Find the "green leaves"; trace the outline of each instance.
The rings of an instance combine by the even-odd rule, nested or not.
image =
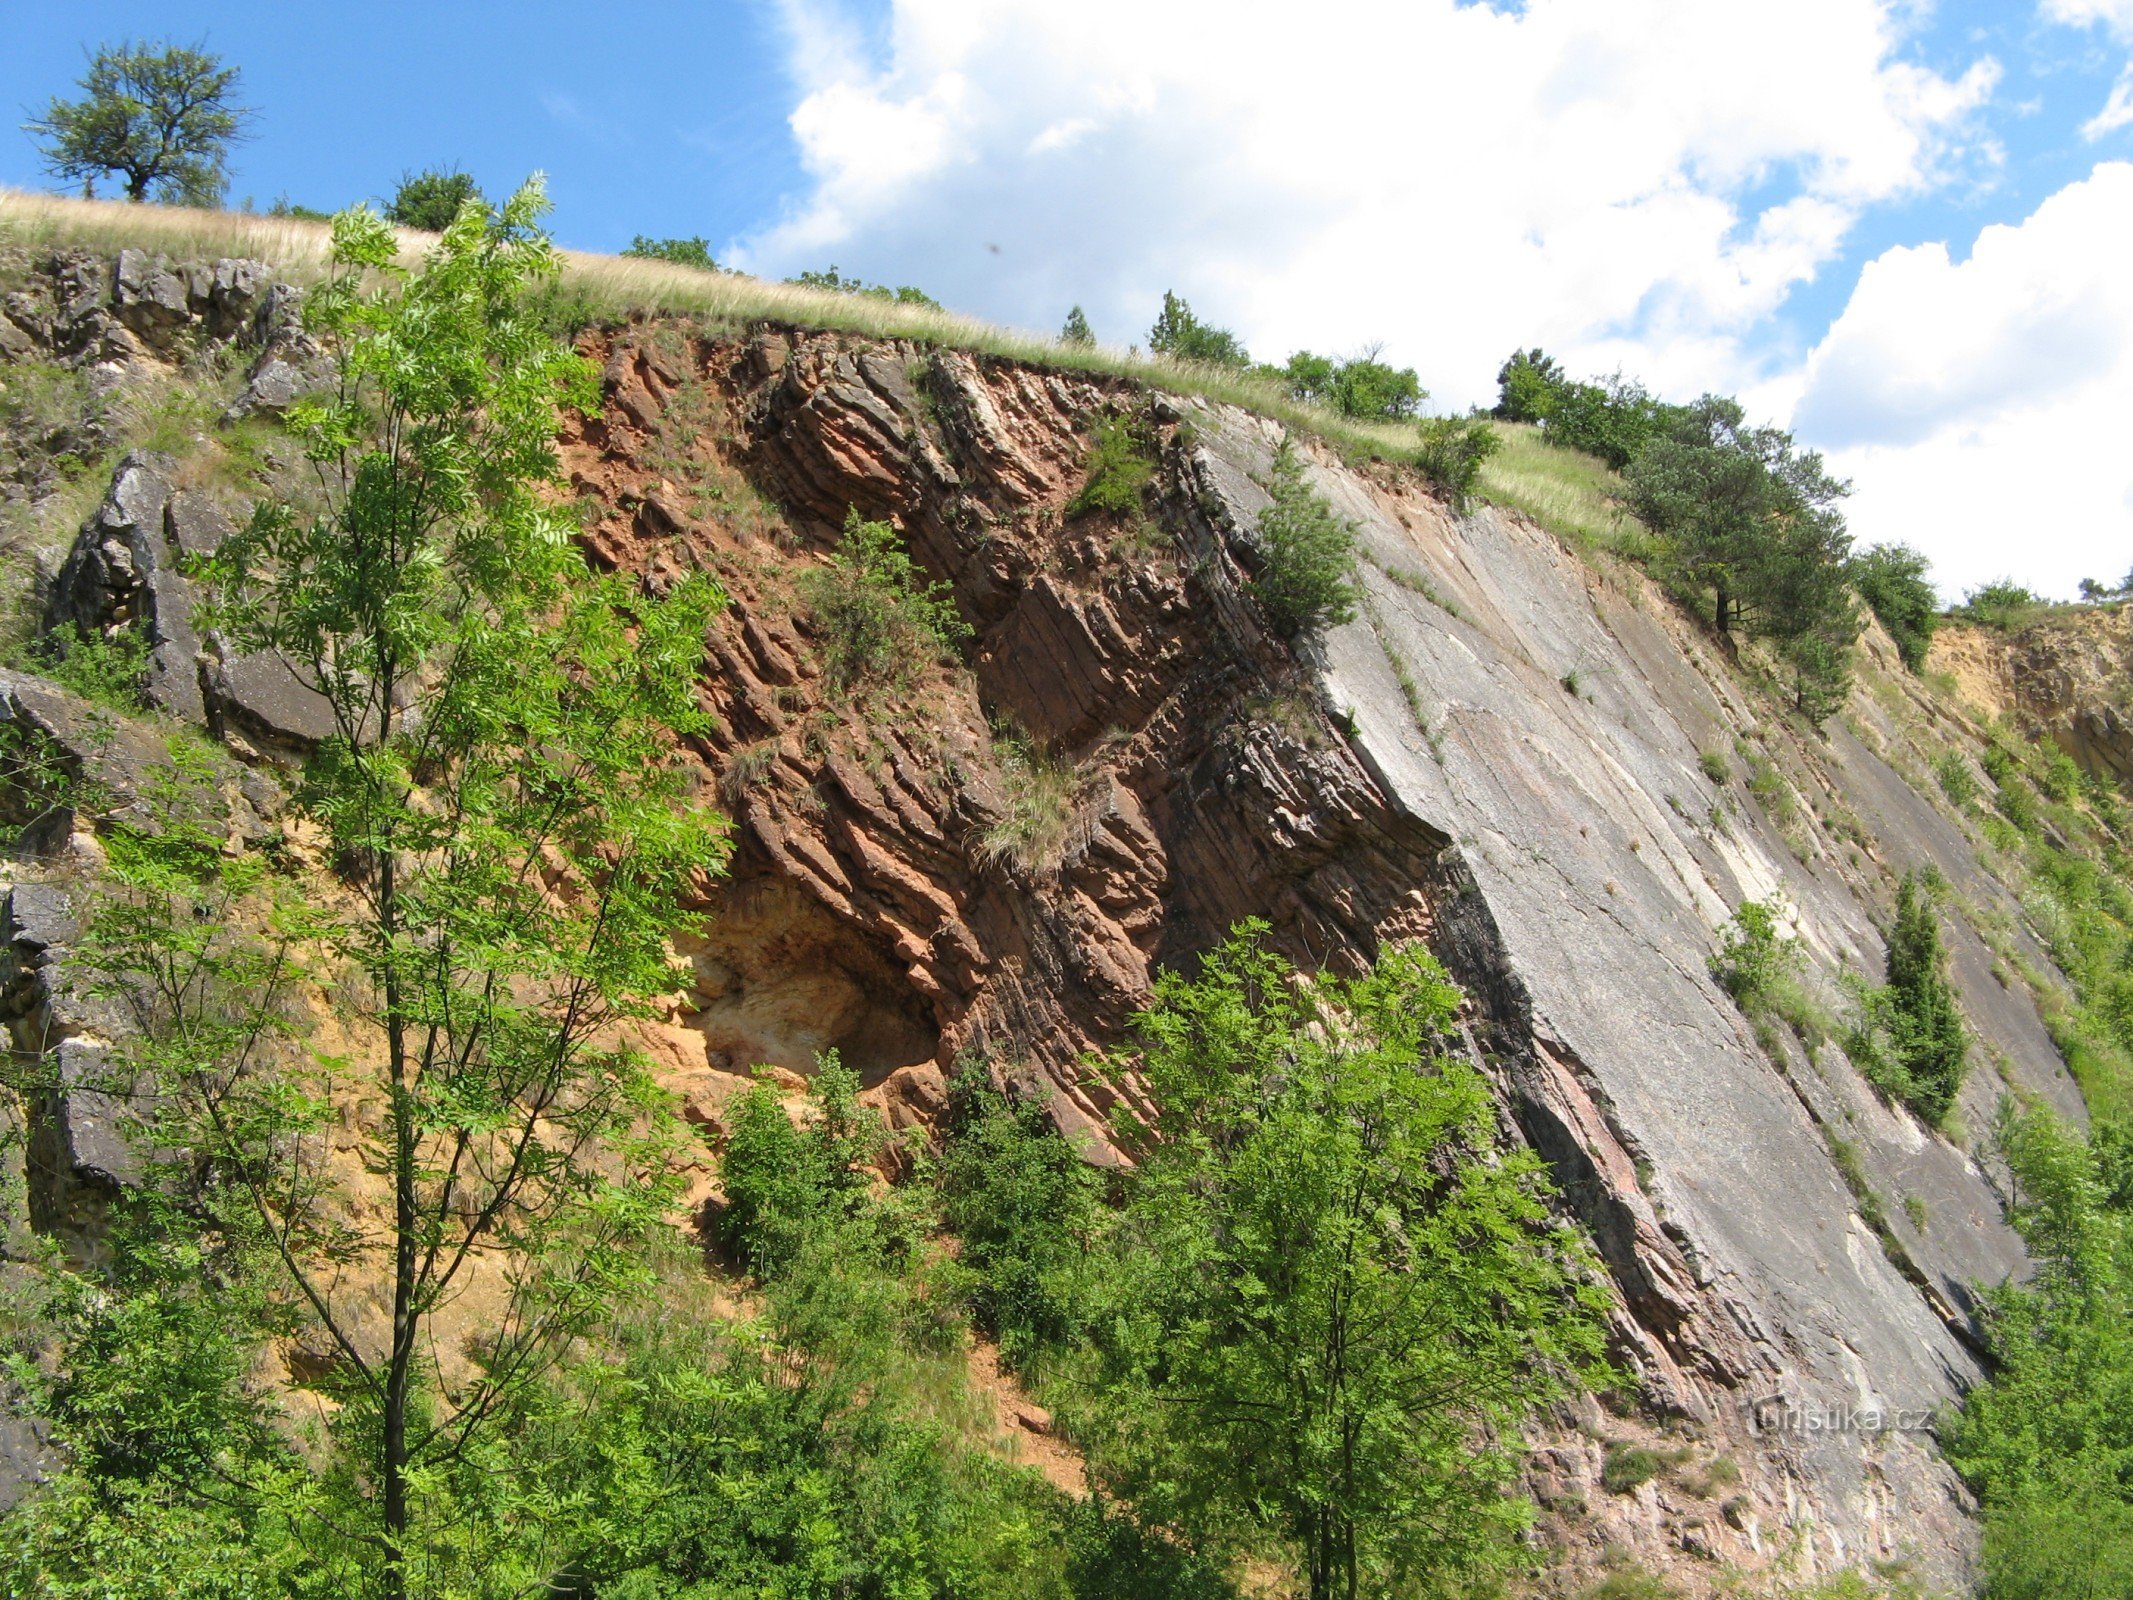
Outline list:
[[[1351,620],[1358,592],[1353,581],[1355,530],[1310,487],[1291,441],[1284,438],[1263,484],[1272,499],[1257,523],[1260,568],[1249,585],[1275,631],[1291,639]]]
[[[1336,1594],[1352,1578],[1374,1593],[1426,1574],[1439,1582],[1507,1562],[1525,1511],[1506,1491],[1518,1420],[1573,1373],[1598,1370],[1598,1293],[1576,1240],[1549,1221],[1539,1166],[1530,1156],[1497,1157],[1487,1086],[1444,1047],[1460,997],[1424,951],[1392,951],[1360,978],[1301,980],[1248,923],[1203,960],[1196,978],[1167,975],[1137,1026],[1142,1070],[1160,1108],[1156,1139],[1142,1153],[1106,1266],[1107,1310],[1096,1318],[1103,1386],[1091,1406],[1097,1463],[1142,1510],[1245,1541],[1274,1534],[1301,1563],[1314,1596]]]
[[[923,661],[951,654],[969,639],[971,631],[956,609],[950,584],[926,581],[891,524],[864,520],[854,508],[849,514],[837,550],[827,565],[802,574],[799,585],[821,638],[832,683],[838,690],[903,684]]]

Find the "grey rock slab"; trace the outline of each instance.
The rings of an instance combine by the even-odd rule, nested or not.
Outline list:
[[[1354,716],[1356,751],[1398,805],[1448,835],[1486,910],[1537,1051],[1578,1065],[1639,1162],[1666,1235],[1687,1253],[1709,1316],[1748,1332],[1749,1357],[1709,1398],[1737,1411],[1766,1386],[1798,1401],[1929,1410],[1953,1400],[1980,1371],[1963,1313],[1969,1286],[2021,1271],[2023,1256],[1989,1176],[1963,1151],[1873,1095],[1837,1053],[1787,1066],[1768,1058],[1708,968],[1721,925],[1743,899],[1782,898],[1833,1008],[1839,969],[1878,975],[1883,953],[1866,879],[1820,829],[1809,829],[1804,861],[1735,784],[1717,787],[1699,768],[1699,752],[1753,731],[1768,709],[1749,703],[1714,647],[1631,574],[1610,578],[1533,526],[1485,507],[1463,518],[1331,462],[1310,460],[1312,486],[1357,527],[1366,604],[1315,646],[1328,699]],[[1836,743],[1814,759],[1777,762],[1809,807],[1849,804],[1920,860],[1967,853],[1930,804],[1869,753]],[[1251,543],[1278,428],[1220,407],[1184,406],[1198,433],[1191,478],[1210,520]],[[1788,1443],[1821,1508],[1851,1538],[1863,1531],[1871,1444],[1848,1437]],[[1909,1192],[1926,1201],[1926,1227],[1894,1222],[1911,1263],[1893,1262],[1863,1221],[1826,1144],[1825,1123],[1855,1144],[1890,1210]],[[2033,1008],[1978,991],[1976,962],[1957,955],[1965,1005],[2020,1042],[2024,1066],[2060,1100],[2072,1092],[2062,1067],[2035,1046]],[[1906,1494],[1952,1551],[1967,1537],[1950,1507],[1952,1477],[1922,1448],[1890,1446]]]

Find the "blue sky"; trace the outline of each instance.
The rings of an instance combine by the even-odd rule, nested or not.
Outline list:
[[[1631,371],[1670,395],[1724,389],[1798,431],[1855,481],[1854,533],[1924,547],[1950,593],[2006,572],[2053,593],[2133,567],[2133,274],[2133,0],[1528,0],[1518,7],[1437,0],[1324,0],[1310,12],[1257,0],[760,0],[732,3],[370,5],[15,2],[0,95],[25,116],[73,85],[87,44],[126,36],[199,40],[242,67],[258,134],[236,154],[231,196],[329,207],[385,193],[404,169],[457,162],[495,191],[539,167],[549,173],[557,237],[582,249],[619,249],[634,234],[707,236],[722,259],[773,275],[826,265],[927,288],[958,310],[1048,330],[1078,301],[1106,340],[1136,341],[1170,287],[1267,356],[1383,344],[1450,408],[1488,399],[1504,351],[1541,342],[1578,372]],[[0,134],[0,184],[43,185],[31,140]]]

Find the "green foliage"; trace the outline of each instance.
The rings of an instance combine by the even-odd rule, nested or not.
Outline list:
[[[1715,746],[1699,752],[1698,766],[1707,779],[1715,785],[1723,785],[1731,779],[1731,768],[1723,750]]]
[[[1609,1447],[1604,1456],[1601,1475],[1602,1486],[1611,1494],[1627,1494],[1667,1469],[1671,1462],[1666,1454],[1645,1446],[1616,1444]]]
[[[2020,1193],[2012,1215],[2038,1266],[2032,1282],[1987,1290],[1986,1330],[1995,1361],[1993,1376],[1973,1389],[1943,1440],[1948,1456],[1978,1492],[1985,1524],[1984,1559],[1989,1600],[2034,1600],[2073,1595],[2106,1596],[2133,1592],[2133,1211],[2119,1158],[2127,1146],[2123,1124],[2101,1128],[2090,1144],[2042,1107],[2004,1115],[1999,1138]]]
[[[331,222],[334,213],[292,202],[284,195],[276,198],[268,208],[267,216],[314,222]]]
[[[1922,671],[1933,631],[1938,622],[1938,598],[1927,576],[1931,566],[1925,555],[1906,544],[1876,544],[1853,556],[1850,565],[1851,582],[1896,643],[1903,664],[1913,673]]]
[[[631,244],[620,253],[625,256],[655,260],[708,272],[722,271],[714,259],[707,240],[699,236],[683,238],[654,238],[640,234],[633,237]]]
[[[1935,906],[1937,885],[1908,872],[1899,882],[1896,919],[1889,935],[1884,986],[1863,994],[1860,1019],[1845,1041],[1846,1052],[1879,1089],[1913,1107],[1929,1122],[1941,1123],[1951,1111],[1966,1071],[1968,1042],[1948,977]]]
[[[1945,751],[1936,761],[1934,768],[1937,781],[1947,798],[1960,810],[1966,810],[1977,797],[1981,789],[1969,765],[1957,751]]]
[[[832,1051],[819,1058],[809,1085],[806,1124],[796,1126],[772,1082],[759,1080],[736,1104],[720,1169],[728,1201],[719,1223],[720,1239],[757,1276],[772,1277],[792,1265],[810,1236],[859,1216],[868,1203],[866,1163],[875,1158],[885,1140],[877,1115],[858,1104],[859,1079]]]
[[[1136,438],[1128,419],[1107,417],[1098,421],[1082,487],[1067,507],[1070,518],[1096,512],[1128,516],[1141,510],[1143,493],[1154,474],[1154,464]]]
[[[804,271],[786,281],[800,286],[832,293],[858,296],[899,304],[920,306],[936,310],[942,309],[940,302],[916,287],[905,285],[892,288],[881,284],[869,284],[858,278],[842,276],[834,264],[825,271]]]
[[[1509,1493],[1520,1421],[1578,1370],[1591,1375],[1599,1354],[1598,1292],[1578,1242],[1548,1218],[1544,1175],[1531,1154],[1495,1155],[1489,1092],[1480,1076],[1445,1045],[1460,996],[1424,951],[1390,951],[1364,976],[1303,983],[1249,922],[1202,960],[1197,977],[1166,973],[1135,1027],[1140,1065],[1159,1111],[1102,1272],[1101,1375],[1085,1421],[1096,1469],[1142,1512],[1245,1544],[1275,1537],[1303,1567],[1310,1596],[1402,1592],[1425,1579],[1445,1588],[1516,1561],[1528,1506]]]
[[[2006,631],[2026,626],[2046,607],[2043,599],[2012,579],[1999,579],[1969,590],[1961,604],[1953,609],[1951,615],[1980,626]]]
[[[1043,1108],[1034,1102],[1012,1103],[991,1085],[983,1064],[966,1060],[951,1081],[947,1137],[935,1170],[945,1224],[961,1243],[959,1265],[971,1275],[970,1301],[977,1324],[997,1340],[1011,1364],[1027,1365],[1045,1353],[1069,1350],[1084,1338],[1095,1291],[1088,1273],[1093,1244],[1101,1237],[1098,1177],[1057,1132]]]
[[[1795,702],[1802,713],[1817,721],[1835,711],[1848,689],[1851,651],[1860,627],[1846,575],[1850,541],[1835,503],[1849,487],[1828,477],[1816,452],[1797,453],[1790,435],[1776,428],[1746,426],[1741,406],[1728,398],[1709,396],[1679,411],[1631,459],[1625,479],[1632,509],[1658,536],[1664,562],[1693,592],[1711,596],[1713,624],[1722,635],[1738,624],[1773,641],[1794,675]]]
[[[1415,415],[1426,395],[1413,368],[1396,369],[1377,359],[1381,347],[1373,346],[1353,358],[1324,358],[1305,350],[1293,353],[1284,367],[1263,366],[1254,370],[1281,384],[1294,399],[1328,407],[1343,416],[1365,420],[1402,421]]]
[[[449,228],[469,204],[486,211],[489,204],[472,175],[455,168],[429,168],[403,174],[385,211],[385,219],[392,224],[441,234]]]
[[[130,625],[108,633],[71,631],[49,633],[35,638],[14,655],[23,670],[42,675],[90,701],[111,710],[131,714],[141,711],[151,651],[144,630]]]
[[[1568,381],[1559,365],[1537,348],[1514,352],[1498,372],[1499,398],[1494,413],[1500,420],[1536,424],[1544,423],[1552,411],[1556,397]]]
[[[1781,935],[1777,901],[1744,900],[1721,933],[1719,948],[1710,961],[1713,976],[1745,1013],[1753,1017],[1767,1012],[1776,1002],[1782,987],[1795,979],[1803,961],[1797,940]]]
[[[335,1360],[333,1449],[320,1456],[331,1525],[345,1528],[370,1585],[394,1598],[420,1586],[468,1524],[452,1509],[535,1375],[645,1279],[641,1250],[677,1193],[671,1158],[678,1131],[641,1058],[619,1042],[673,987],[668,945],[691,885],[723,864],[719,820],[683,809],[673,738],[703,727],[695,686],[717,590],[695,578],[652,600],[629,581],[590,574],[555,495],[558,408],[595,400],[592,370],[546,336],[526,307],[526,289],[557,270],[534,183],[493,212],[465,205],[414,275],[397,268],[398,240],[374,212],[336,218],[331,276],[307,300],[307,325],[337,354],[337,389],[289,413],[319,481],[303,508],[267,503],[213,563],[214,623],[238,650],[275,652],[331,706],[338,732],[319,746],[296,798],[351,890],[329,898],[270,895],[255,856],[227,859],[174,828],[112,849],[117,890],[85,948],[121,993],[144,997],[142,1041],[125,1063],[160,1084],[146,1148],[166,1153],[198,1228],[259,1243]],[[360,1155],[392,1188],[391,1208],[353,1214],[333,1203],[310,1147],[325,1125],[333,1084],[379,1108]],[[434,1315],[459,1297],[471,1262],[501,1255],[501,1282],[478,1329],[482,1364],[446,1394],[429,1365]],[[285,1022],[298,945],[326,965],[347,997],[337,1056],[311,1057]],[[373,1335],[366,1277],[389,1286],[391,1319]],[[228,911],[244,895],[267,898],[246,917]]]
[[[1077,304],[1072,306],[1062,326],[1058,339],[1061,344],[1074,347],[1094,347],[1096,340],[1081,306]]]
[[[24,126],[44,139],[41,153],[46,170],[60,179],[81,181],[90,193],[98,176],[118,174],[130,200],[208,207],[219,205],[226,188],[228,149],[243,137],[251,112],[234,102],[240,72],[199,47],[126,42],[96,48],[80,85],[85,95],[78,100],[51,99],[44,113]]]
[[[1263,484],[1272,502],[1259,516],[1257,552],[1261,566],[1249,585],[1273,628],[1285,637],[1299,638],[1352,619],[1358,591],[1354,581],[1355,540],[1353,527],[1311,488],[1292,442],[1284,438]]]
[[[865,521],[854,508],[849,514],[836,553],[827,564],[802,574],[799,586],[821,636],[831,681],[840,692],[863,686],[905,683],[921,661],[949,656],[970,638],[970,630],[956,609],[951,585],[941,581],[922,582],[922,573],[890,523]]]
[[[1200,322],[1184,299],[1166,289],[1161,312],[1148,334],[1150,352],[1180,361],[1243,369],[1250,366],[1249,354],[1231,331]]]
[[[1448,495],[1454,507],[1464,511],[1483,465],[1501,446],[1501,434],[1481,415],[1424,418],[1419,425],[1418,469]]]

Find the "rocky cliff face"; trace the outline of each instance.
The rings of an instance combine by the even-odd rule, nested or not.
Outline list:
[[[2016,907],[1921,780],[1932,754],[1975,748],[1973,729],[1906,678],[1880,642],[1851,711],[1819,736],[1795,728],[1634,572],[1594,567],[1541,530],[1489,509],[1455,516],[1434,493],[1383,468],[1314,455],[1314,486],[1360,529],[1367,602],[1299,661],[1242,600],[1276,427],[1245,413],[936,352],[782,332],[719,340],[639,328],[599,343],[611,404],[568,448],[575,489],[607,508],[593,541],[603,560],[647,575],[708,563],[733,591],[710,688],[722,729],[701,754],[735,815],[742,843],[683,1030],[701,1037],[705,1117],[726,1069],[838,1046],[915,1117],[958,1051],[978,1049],[1051,1092],[1062,1124],[1105,1152],[1104,1125],[1133,1086],[1087,1082],[1072,1063],[1116,1032],[1158,966],[1186,959],[1234,917],[1261,914],[1302,961],[1351,965],[1386,938],[1425,936],[1469,990],[1472,1040],[1500,1083],[1507,1120],[1544,1155],[1598,1240],[1619,1294],[1618,1347],[1639,1381],[1636,1416],[1567,1426],[1539,1460],[1558,1540],[1587,1555],[1614,1541],[1675,1565],[1683,1555],[1808,1571],[1908,1554],[1932,1577],[1960,1579],[1971,1552],[1960,1487],[1933,1455],[1924,1423],[1978,1373],[1969,1288],[2023,1267],[1985,1161],[1875,1096],[1833,1046],[1757,1039],[1707,969],[1719,926],[1742,899],[1781,897],[1835,1007],[1837,972],[1880,973],[1878,922],[1901,870],[1936,865],[1971,911],[2020,926]],[[824,688],[791,573],[817,557],[848,510],[896,522],[978,632],[968,671],[941,671],[892,704],[842,704]],[[2001,988],[1986,944],[1958,917],[1950,939],[1967,1012],[2000,1069],[1974,1075],[1961,1114],[1983,1130],[2005,1079],[2078,1115],[2079,1101],[2026,994]],[[1010,800],[991,727],[1012,722],[1074,769],[1071,827],[1056,860],[1017,864],[983,845]],[[1159,461],[1148,525],[1067,515],[1097,417],[1129,415]],[[1596,1483],[1607,1444],[1655,1424],[1746,1469],[1739,1493],[1706,1498],[1665,1480],[1613,1497]]]
[[[2055,744],[2087,773],[2123,786],[2133,782],[2133,607],[2122,603],[2060,614],[2012,631],[1946,625],[1935,633],[1928,668],[1953,674],[1967,699],[1990,715],[2007,715],[2026,736]]]
[[[1973,1550],[1960,1487],[1933,1454],[1925,1423],[1978,1373],[1970,1288],[2023,1269],[1987,1159],[1877,1098],[1832,1045],[1750,1028],[1708,972],[1718,928],[1741,900],[1781,898],[1831,1011],[1842,971],[1876,976],[1894,876],[1930,864],[1950,879],[1954,976],[1983,1049],[1960,1119],[1981,1134],[2005,1084],[2081,1109],[2027,993],[2006,987],[1981,927],[2044,970],[2049,962],[1927,774],[1932,760],[1980,748],[1968,716],[1905,676],[1878,637],[1849,710],[1819,733],[1801,729],[1644,580],[1494,509],[1460,515],[1410,476],[1301,443],[1315,488],[1358,527],[1365,599],[1356,619],[1299,651],[1267,632],[1245,594],[1277,426],[1237,410],[950,352],[779,329],[739,335],[648,323],[590,336],[607,402],[563,441],[594,559],[654,587],[707,567],[729,591],[704,691],[718,728],[694,746],[704,799],[733,816],[737,849],[671,1022],[654,1041],[692,1116],[712,1129],[756,1062],[800,1072],[836,1048],[901,1125],[939,1114],[944,1070],[972,1051],[1045,1098],[1094,1160],[1112,1160],[1139,1089],[1088,1074],[1084,1053],[1116,1039],[1159,967],[1186,962],[1236,920],[1257,915],[1303,964],[1352,969],[1388,939],[1426,938],[1468,991],[1467,1039],[1498,1087],[1507,1135],[1534,1145],[1595,1237],[1616,1292],[1615,1347],[1635,1392],[1565,1410],[1537,1440],[1533,1483],[1573,1574],[1626,1546],[1696,1589],[1729,1565],[1811,1574],[1877,1557],[1909,1557],[1930,1580],[1962,1582]],[[302,721],[194,630],[176,556],[215,527],[154,459],[129,459],[48,588],[47,615],[92,626],[147,619],[158,700],[264,770],[301,751]],[[897,686],[838,693],[797,585],[851,511],[893,522],[974,630],[964,661],[916,663]],[[312,358],[272,332],[258,275],[126,264],[6,311],[36,351],[123,369],[188,328],[249,338],[247,393],[276,360]],[[10,1015],[21,1050],[74,1028],[48,952],[64,947],[55,907],[16,890]],[[1071,516],[1096,423],[1124,418],[1155,464],[1142,515]],[[60,1100],[38,1110],[55,1172],[103,1183],[94,1114]],[[0,716],[62,743],[69,703],[32,679],[3,683]],[[1611,1445],[1653,1443],[1672,1467],[1619,1493],[1600,1482]],[[231,818],[248,829],[273,802],[231,771]],[[1048,814],[1029,826],[1034,765],[1049,771]]]

